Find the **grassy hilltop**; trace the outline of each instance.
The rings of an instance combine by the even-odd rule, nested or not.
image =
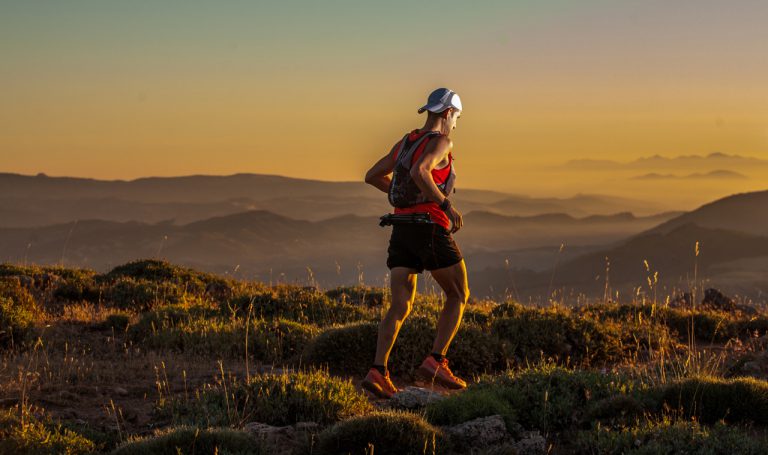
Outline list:
[[[455,372],[473,382],[467,390],[410,410],[388,409],[387,403],[371,399],[357,386],[374,356],[377,323],[390,300],[386,290],[362,285],[325,290],[286,284],[273,285],[229,279],[153,260],[123,264],[104,274],[74,268],[0,266],[0,453],[237,454],[288,453],[399,453],[525,453],[521,446],[508,442],[490,447],[466,447],[452,429],[479,418],[498,416],[512,439],[538,431],[550,453],[763,453],[768,415],[768,361],[763,354],[768,338],[768,310],[725,298],[706,298],[702,288],[683,298],[656,296],[653,279],[632,302],[590,301],[574,308],[556,302],[538,308],[514,302],[471,301],[448,355]],[[431,348],[441,295],[420,295],[400,334],[389,363],[397,385],[413,385],[413,371]],[[265,438],[260,424],[283,428]]]

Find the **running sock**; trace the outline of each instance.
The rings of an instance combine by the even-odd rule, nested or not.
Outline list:
[[[444,357],[443,355],[436,353],[431,353],[431,355],[437,362],[441,362]]]
[[[375,363],[372,367],[376,369],[384,376],[386,376],[387,369],[386,366],[380,365],[375,365]]]

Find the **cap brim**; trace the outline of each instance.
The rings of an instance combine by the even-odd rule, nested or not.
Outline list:
[[[421,107],[418,111],[419,115],[425,111],[429,111],[434,113],[438,113],[443,111],[450,107],[451,106],[445,106],[441,103],[437,104],[430,105],[428,104]]]

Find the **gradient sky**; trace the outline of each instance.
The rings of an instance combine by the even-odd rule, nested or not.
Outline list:
[[[447,86],[461,94],[465,109],[454,136],[459,185],[524,193],[549,191],[541,183],[545,167],[579,158],[628,160],[649,155],[707,154],[716,151],[768,159],[768,3],[763,0],[509,1],[376,2],[344,1],[302,2],[202,1],[0,1],[0,171],[109,178],[197,174],[270,173],[326,180],[355,180],[408,129],[420,127],[423,120],[415,111],[434,87]],[[563,191],[574,191],[579,175],[564,173],[557,178]]]

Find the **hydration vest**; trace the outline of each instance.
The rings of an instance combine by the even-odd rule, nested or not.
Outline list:
[[[413,142],[408,140],[410,133],[406,134],[400,143],[397,154],[397,160],[394,167],[391,181],[388,193],[388,198],[391,205],[398,208],[406,208],[418,204],[430,202],[422,193],[410,174],[414,153],[422,143],[431,138],[441,134],[435,131],[425,133]],[[455,174],[452,161],[450,159],[449,170],[449,174],[445,182],[436,185],[446,197],[453,191],[455,180]]]

